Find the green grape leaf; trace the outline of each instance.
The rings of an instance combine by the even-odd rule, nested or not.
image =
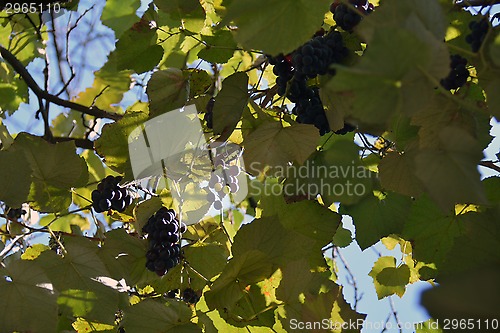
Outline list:
[[[185,70],[185,73],[188,74],[190,86],[189,93],[190,98],[194,98],[197,96],[201,96],[205,97],[207,95],[204,95],[212,85],[212,78],[208,72],[204,70],[196,69]],[[206,104],[199,108],[196,102],[197,110],[204,110]]]
[[[243,225],[234,239],[232,249],[233,257],[237,258],[242,255],[251,250],[257,250],[267,255],[268,261],[278,264],[285,264],[289,261],[294,260],[298,257],[302,257],[312,253],[317,249],[321,248],[321,245],[316,244],[316,241],[297,232],[285,229],[280,221],[275,217],[264,217],[266,218],[255,219],[252,223]],[[274,235],[281,235],[279,240],[277,241]],[[299,248],[294,244],[302,244]]]
[[[221,272],[226,264],[227,260],[226,250],[222,246],[215,244],[211,244],[195,243],[184,249],[184,256],[189,263],[190,267],[194,268],[198,272],[203,275],[206,279],[210,280]]]
[[[4,20],[2,24],[3,33],[0,32],[0,43],[6,47],[23,65],[27,66],[34,59],[41,56],[41,50],[45,49],[43,43],[47,40],[43,40],[48,35],[42,32],[46,29],[41,28],[42,38],[40,38],[35,29],[43,24],[40,21],[41,19],[37,13],[27,13],[24,15],[12,15],[8,20]]]
[[[29,195],[31,180],[31,169],[27,159],[23,151],[21,150],[17,150],[15,151],[0,151],[0,159],[2,162],[0,166],[0,200],[1,200],[11,207],[21,207],[22,203],[26,201]]]
[[[245,297],[239,300],[232,311],[220,311],[221,317],[225,319],[227,323],[239,327],[246,327],[250,326],[255,327],[272,327],[275,321],[274,318],[275,317],[273,309],[266,306],[266,299],[261,290],[257,285],[252,285],[245,289]]]
[[[461,235],[455,238],[453,245],[444,262],[439,268],[441,273],[452,273],[465,271],[475,269],[479,269],[484,266],[498,264],[500,261],[500,254],[498,250],[500,247],[500,227],[494,222],[497,212],[470,212],[458,216],[463,223]]]
[[[351,244],[351,243],[353,239],[351,231],[342,227],[343,226],[339,226],[334,236],[332,241],[335,246],[340,247],[346,247]]]
[[[181,107],[185,105],[188,97],[189,83],[188,79],[181,69],[174,68],[170,68],[155,72],[148,83],[146,91],[148,95],[150,104],[149,109],[152,118],[167,112]]]
[[[461,226],[460,220],[453,216],[446,216],[437,205],[427,197],[424,196],[417,199],[412,206],[403,228],[402,237],[407,240],[412,242],[413,252],[413,256],[416,260],[428,263],[435,263],[438,267],[445,259],[447,254],[453,246],[454,239],[460,234]]]
[[[420,151],[415,158],[416,175],[421,181],[429,194],[439,205],[443,209],[450,209],[457,203],[486,203],[486,199],[482,185],[480,181],[480,177],[477,166],[483,155],[477,141],[466,132],[458,128],[449,126],[441,129],[439,136],[441,149],[425,149]]]
[[[66,210],[71,202],[71,196],[70,189],[73,187],[80,187],[86,185],[88,178],[88,173],[87,166],[83,158],[76,155],[74,143],[70,142],[65,142],[54,144],[50,144],[41,138],[24,133],[22,133],[17,136],[12,148],[24,152],[31,168],[31,178],[32,182],[29,200],[33,202],[32,207],[41,212],[60,212]]]
[[[235,37],[237,41],[247,48],[262,50],[267,53],[275,55],[282,53],[287,54],[304,43],[311,38],[323,21],[324,16],[328,9],[328,3],[320,0],[241,0],[231,2],[227,8],[227,15],[222,23],[226,24],[233,20],[238,27]]]
[[[210,309],[221,309],[225,308],[231,310],[235,307],[239,300],[244,297],[244,288],[249,284],[261,281],[270,276],[273,271],[267,255],[258,250],[249,250],[235,258],[230,260],[218,278],[213,283],[209,291],[203,294]]]
[[[300,202],[287,205],[280,210],[279,216],[281,224],[287,229],[297,232],[317,241],[323,246],[331,242],[333,237],[336,232],[340,222],[341,216],[325,207],[314,201],[305,200]]]
[[[156,0],[155,5],[162,11],[169,14],[172,26],[181,26],[186,29],[193,32],[199,32],[204,27],[205,17],[205,11],[198,0]]]
[[[103,24],[109,27],[115,31],[115,37],[120,38],[123,33],[131,27],[134,23],[138,21],[138,18],[136,14],[137,9],[141,6],[141,0],[126,0],[119,3],[113,2],[106,2],[102,14],[101,19]]]
[[[129,158],[129,154],[128,137],[133,130],[148,119],[148,115],[143,112],[127,112],[123,118],[114,123],[107,124],[103,127],[101,136],[94,144],[96,151],[104,160],[107,166],[119,173],[125,173],[128,177],[132,178],[132,169]]]
[[[85,150],[80,154],[85,160],[87,164],[89,173],[89,183],[94,182],[96,183],[103,179],[108,175],[110,170],[106,170],[103,163],[93,150]]]
[[[239,121],[244,110],[248,102],[248,75],[243,72],[236,72],[222,81],[222,89],[216,97],[213,109],[213,129],[215,134],[220,134],[225,137],[230,135]]]
[[[59,217],[58,217],[53,214],[49,214],[41,218],[39,222],[40,226],[49,226],[52,231],[61,231],[65,232],[70,233],[72,232],[71,225],[76,226],[83,231],[84,230],[88,230],[90,227],[90,223],[87,218],[77,214],[71,214]]]
[[[201,333],[201,328],[190,322],[192,314],[190,308],[185,306],[182,302],[172,301],[164,304],[153,300],[144,300],[124,310],[123,326],[127,333],[172,333],[176,332],[183,333]]]
[[[491,60],[496,67],[500,68],[500,34],[497,34],[493,40],[491,42],[489,46],[489,55]]]
[[[376,278],[378,282],[382,285],[391,287],[404,286],[409,283],[410,277],[410,268],[405,264],[404,264],[396,268],[394,267],[387,267],[383,269],[377,274]]]
[[[198,53],[198,57],[209,62],[214,63],[224,63],[228,61],[233,55],[234,51],[237,49],[237,45],[234,40],[233,35],[230,31],[226,30],[216,30],[213,36],[203,36],[203,40],[208,44]]]
[[[412,117],[411,124],[421,126],[418,132],[420,148],[435,148],[441,146],[440,140],[441,130],[446,127],[451,126],[455,127],[467,132],[471,136],[477,139],[483,150],[489,145],[491,138],[489,132],[490,128],[489,121],[489,117],[485,115],[481,115],[470,111],[464,108],[460,108],[457,104],[442,96],[434,98],[433,103],[428,105],[425,109],[416,114]]]
[[[282,177],[285,176],[287,179],[284,185],[284,191],[287,196],[293,195],[305,197],[314,200],[319,193],[326,205],[330,205],[335,202],[340,202],[344,204],[354,204],[370,193],[371,191],[374,174],[362,165],[359,156],[359,147],[353,141],[341,139],[327,145],[328,148],[315,153],[305,162],[303,166],[289,167],[283,172],[275,174]]]
[[[395,275],[393,271],[386,271],[383,276],[382,280],[386,282],[393,282],[399,279],[393,279],[393,276],[401,273],[401,278],[399,282],[403,282],[402,284],[390,285],[384,285],[379,282],[378,277],[381,272],[388,268],[396,269],[396,258],[389,256],[384,256],[379,258],[378,258],[369,274],[373,279],[378,298],[379,299],[395,294],[401,297],[404,295],[406,289],[405,288],[406,283],[404,283],[403,279],[406,275],[406,273],[402,271]],[[408,280],[409,278],[409,270],[408,272]]]
[[[116,229],[105,233],[106,240],[99,250],[97,254],[107,268],[110,273],[109,276],[117,280],[124,278],[128,285],[136,285],[151,278],[152,274],[148,274],[145,268],[146,264],[147,241],[139,239],[129,234],[123,229]]]
[[[42,270],[31,261],[17,260],[9,263],[4,272],[10,279],[8,281],[1,275],[0,282],[0,292],[2,296],[2,302],[0,302],[0,331],[5,332],[34,332],[47,333],[56,332],[57,316],[58,316],[56,300],[56,296],[51,289],[50,281]]]
[[[308,294],[313,295],[317,294],[322,290],[333,287],[338,288],[332,281],[328,279],[328,274],[311,271],[308,262],[303,258],[295,260],[290,262],[282,268],[282,279],[276,291],[276,296],[278,299],[287,303],[296,303],[301,302],[301,298],[302,294]],[[300,275],[296,274],[301,271]]]
[[[480,330],[476,320],[474,319],[476,331],[486,332],[495,331],[491,325],[493,319],[498,320],[498,313],[500,313],[500,306],[498,300],[499,289],[498,284],[500,277],[500,270],[497,264],[449,276],[440,280],[440,285],[431,289],[424,291],[421,301],[431,316],[442,323],[448,318],[456,318],[481,319],[481,325]],[[445,332],[457,332],[464,331],[458,328],[447,330]],[[468,288],[464,286],[474,286],[474,288]],[[485,325],[488,318],[488,327]]]
[[[20,104],[28,102],[28,90],[26,84],[21,79],[17,79],[10,83],[0,83],[0,112],[6,111],[11,114],[15,112],[19,108]]]
[[[102,70],[111,72],[125,70],[132,70],[137,73],[141,73],[152,70],[160,61],[163,56],[163,48],[156,44],[157,40],[156,30],[150,29],[147,21],[141,20],[123,34],[117,42],[115,50],[108,56],[108,61],[104,66]]]
[[[415,161],[414,163],[415,153],[412,149],[404,152],[404,154],[400,154],[393,152],[388,153],[380,162],[378,167],[380,180],[381,184],[384,188],[401,194],[415,197],[421,194],[423,190],[421,182],[415,175]]]
[[[267,166],[280,168],[287,166],[289,162],[304,163],[311,153],[315,151],[317,143],[319,139],[319,134],[316,128],[310,125],[300,124],[296,124],[284,128],[280,122],[266,122],[261,125],[244,139],[244,146],[245,150],[243,156],[245,160],[246,170],[253,174],[257,174]]]
[[[12,144],[14,141],[14,140],[10,134],[6,126],[3,123],[1,118],[0,121],[0,150],[5,150],[9,148]]]
[[[415,32],[429,31],[438,41],[444,39],[447,27],[443,15],[443,11],[438,0],[432,0],[427,2],[426,6],[422,6],[418,0],[405,1],[391,0],[386,0],[377,8],[377,12],[372,15],[367,16],[356,29],[360,33],[364,36],[366,41],[371,42],[378,28],[390,26],[409,29]],[[418,20],[418,24],[409,25],[409,18]],[[426,38],[432,38],[431,35]]]
[[[355,67],[337,67],[337,73],[325,88],[332,93],[332,101],[337,102],[336,107],[347,117],[351,117],[358,120],[362,126],[369,130],[383,130],[393,122],[393,118],[403,113],[410,115],[422,109],[431,102],[434,95],[434,84],[430,82],[428,76],[433,77],[436,81],[447,75],[448,70],[446,65],[449,61],[447,50],[443,45],[428,44],[407,30],[384,27],[376,30],[370,47]],[[399,45],[395,50],[392,45]],[[393,61],[388,62],[389,56]]]
[[[343,214],[347,214],[351,216],[356,227],[356,239],[359,245],[363,250],[378,242],[381,238],[394,233],[399,233],[403,230],[403,226],[404,217],[409,215],[411,204],[411,198],[394,193],[388,193],[386,197],[382,199],[372,196],[365,197],[364,199],[355,205],[349,206],[342,205],[340,211]]]
[[[80,237],[68,237],[63,239],[63,245],[67,252],[64,258],[62,258],[52,251],[44,251],[34,260],[45,272],[50,279],[55,289],[60,292],[67,291],[59,297],[58,302],[60,311],[66,315],[71,316],[78,312],[85,311],[84,317],[91,320],[95,320],[104,323],[113,323],[115,318],[115,313],[118,307],[119,299],[119,293],[115,290],[95,280],[96,278],[109,276],[109,273],[103,263],[97,255],[98,247],[90,241]],[[86,306],[82,309],[82,304],[73,300],[74,297],[82,297]]]
[[[114,71],[106,71],[105,68],[95,73],[93,85],[82,92],[73,100],[74,102],[88,106],[94,106],[94,105],[103,110],[118,112],[120,111],[119,104],[123,98],[123,94],[129,90],[131,81],[130,77],[131,73],[130,71],[124,71],[118,72]]]
[[[490,111],[492,115],[496,116],[497,118],[500,117],[500,96],[498,92],[500,88],[500,71],[488,69],[488,70],[483,72],[479,72],[479,81],[481,86],[483,87],[487,97],[489,111]]]
[[[67,137],[83,137],[87,129],[83,126],[82,113],[71,110],[65,114],[64,112],[57,115],[52,121],[52,132],[54,136]],[[86,116],[83,117],[87,121]]]

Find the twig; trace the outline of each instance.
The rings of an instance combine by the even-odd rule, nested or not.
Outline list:
[[[338,257],[344,266],[348,274],[348,283],[353,286],[354,290],[354,298],[353,311],[357,311],[358,302],[362,299],[363,295],[363,293],[358,294],[358,288],[356,279],[354,275],[347,262],[337,247],[333,248],[334,253],[336,253]]]
[[[41,89],[31,75],[20,61],[9,51],[0,45],[0,53],[3,57],[25,81],[27,85],[35,94],[40,99],[44,99],[60,106],[67,107],[80,112],[99,118],[104,118],[118,120],[122,118],[121,115],[105,111],[93,106],[88,107],[83,105],[66,100],[64,100]]]
[[[21,239],[25,237],[26,235],[27,234],[23,234],[15,237],[9,245],[5,246],[5,247],[0,253],[0,261],[4,261],[3,260],[6,254],[8,254],[16,245],[19,241]]]
[[[390,306],[392,313],[393,316],[398,326],[399,330],[400,333],[402,333],[402,326],[400,321],[396,310],[394,304],[392,297],[390,297],[388,298]]]
[[[500,172],[500,167],[496,165],[495,165],[493,161],[482,161],[478,164],[481,166],[489,168],[498,172]]]

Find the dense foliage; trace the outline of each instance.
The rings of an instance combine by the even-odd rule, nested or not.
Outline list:
[[[283,332],[296,331],[291,323],[331,321],[334,333],[361,330],[340,326],[366,317],[347,301],[338,280],[337,250],[355,241],[364,251],[380,241],[390,249],[400,245],[401,257],[381,256],[369,270],[379,299],[404,294],[407,286],[421,280],[440,284],[423,294],[422,303],[434,319],[472,319],[486,322],[498,317],[500,269],[500,156],[485,160],[483,151],[492,143],[491,126],[500,115],[500,31],[490,13],[492,1],[470,1],[482,6],[480,14],[467,10],[469,1],[435,0],[328,1],[324,0],[152,0],[141,17],[136,16],[141,0],[104,1],[80,11],[78,1],[62,2],[62,13],[46,7],[44,14],[0,11],[0,277],[0,332],[8,332]],[[186,105],[195,105],[208,142],[228,142],[243,147],[244,165],[230,165],[227,174],[211,177],[201,199],[185,200],[182,212],[173,197],[178,188],[163,189],[152,180],[134,179],[129,153],[129,135],[143,123]],[[104,65],[95,68],[92,57],[84,59],[85,35],[97,38],[108,29],[85,19],[97,13],[97,21],[112,30],[116,39]],[[37,106],[28,117],[39,126],[13,131],[9,125],[30,103]],[[212,205],[219,213],[186,227],[182,222],[191,211]],[[249,194],[223,212],[224,197],[241,189],[241,175],[247,175]],[[80,73],[91,65],[93,83],[82,91],[75,91]],[[342,216],[353,217],[355,237],[341,225]],[[431,320],[416,330],[430,333]],[[495,175],[482,179],[478,167]]]

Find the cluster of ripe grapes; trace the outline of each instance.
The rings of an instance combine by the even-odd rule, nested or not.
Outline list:
[[[330,9],[333,15],[336,24],[346,31],[351,31],[359,24],[363,17],[357,12],[344,3],[341,3],[340,0],[336,0],[331,4]],[[367,0],[349,0],[349,3],[360,12],[364,14],[368,14],[372,12],[374,8],[373,4],[367,2]]]
[[[471,45],[472,52],[478,52],[488,32],[489,28],[489,22],[487,18],[483,18],[478,21],[470,21],[469,26],[471,33],[466,36],[466,42]]]
[[[189,304],[196,304],[199,300],[200,298],[196,292],[191,288],[185,288],[179,297],[185,302]],[[179,289],[176,289],[169,291],[166,296],[169,298],[176,298],[179,293]]]
[[[443,87],[448,90],[461,88],[466,83],[470,73],[466,67],[467,63],[467,60],[459,55],[455,54],[450,56],[450,61],[451,59],[450,66],[451,70],[447,77],[441,80],[440,82]]]
[[[171,269],[180,263],[181,250],[180,241],[180,235],[185,232],[187,228],[185,224],[179,223],[174,210],[162,207],[148,219],[142,230],[147,236],[149,243],[149,249],[146,254],[147,261],[146,268],[151,271],[156,272],[157,275],[162,276],[166,274]]]
[[[105,178],[98,184],[97,189],[93,191],[91,195],[93,208],[98,214],[108,210],[113,209],[122,213],[132,202],[132,197],[128,194],[127,189],[119,186],[119,182],[123,179],[121,176],[114,177],[110,175]]]
[[[278,94],[282,96],[286,95],[289,100],[295,104],[292,110],[293,114],[297,115],[297,122],[301,123],[314,125],[319,131],[321,136],[331,131],[319,93],[319,89],[308,85],[307,81],[320,75],[330,74],[335,75],[334,70],[329,68],[332,64],[341,62],[348,54],[348,50],[345,46],[341,34],[335,30],[325,34],[323,29],[322,33],[318,33],[310,40],[288,55],[268,56],[270,65],[274,65],[273,72],[277,76],[276,83],[278,90]]]
[[[217,169],[216,172],[212,172],[211,177],[208,184],[207,193],[207,201],[213,204],[215,209],[218,210],[222,209],[223,206],[222,201],[226,194],[230,192],[235,193],[239,190],[238,179],[237,178],[241,171],[237,165],[233,165]]]

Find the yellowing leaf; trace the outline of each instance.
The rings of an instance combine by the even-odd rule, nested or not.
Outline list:
[[[400,297],[404,296],[406,283],[402,284],[388,285],[384,285],[380,283],[377,276],[387,268],[393,268],[389,271],[384,272],[382,280],[385,282],[393,283],[394,281],[399,282],[403,281],[403,279],[406,275],[406,271],[402,271],[397,274],[394,274],[394,269],[396,269],[396,261],[394,257],[385,256],[378,258],[369,274],[373,279],[378,298],[379,299],[395,294],[396,294]],[[400,281],[396,279],[394,280],[393,277],[397,275],[402,272]],[[409,280],[409,268],[408,271],[408,276],[407,280]]]

